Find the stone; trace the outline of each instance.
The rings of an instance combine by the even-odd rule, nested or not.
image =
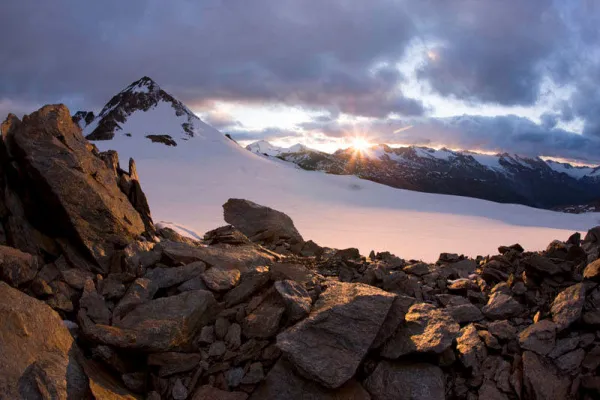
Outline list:
[[[523,368],[523,382],[525,398],[540,400],[566,399],[570,398],[569,391],[571,384],[570,379],[562,373],[560,373],[552,363],[544,357],[538,355],[530,351],[525,351],[522,356]]]
[[[555,264],[549,259],[536,254],[534,254],[523,260],[526,270],[531,271],[542,276],[547,275],[553,276],[561,273],[562,269],[556,264]]]
[[[246,373],[241,381],[242,384],[248,384],[250,385],[260,383],[264,378],[263,364],[259,362],[256,362],[251,364],[247,373]]]
[[[289,322],[295,322],[307,316],[310,312],[312,304],[312,300],[306,288],[300,283],[290,280],[275,281],[274,287],[284,303],[286,316]]]
[[[185,372],[190,371],[197,367],[202,359],[201,355],[197,353],[163,352],[165,353],[160,353],[150,354],[147,359],[147,364],[153,366],[159,366],[159,376],[164,377]]]
[[[125,386],[130,390],[137,393],[144,393],[146,390],[146,373],[142,372],[135,372],[133,373],[127,373],[122,375],[121,378]]]
[[[519,345],[524,349],[533,351],[541,355],[547,355],[555,347],[556,329],[556,325],[552,322],[548,320],[543,320],[529,326],[519,334]]]
[[[586,351],[582,349],[578,349],[562,355],[555,360],[555,364],[561,371],[566,372],[570,372],[576,370],[580,366],[584,359],[586,355]]]
[[[86,375],[78,362],[78,349],[71,335],[56,312],[42,302],[26,295],[3,282],[0,282],[0,351],[0,398],[13,399],[38,399],[51,393],[56,398],[86,398],[88,387]]]
[[[407,273],[419,276],[422,276],[427,274],[431,272],[432,268],[433,267],[429,265],[424,263],[417,263],[415,264],[409,265],[403,268],[403,271]]]
[[[506,394],[499,390],[493,382],[489,381],[485,381],[479,389],[478,394],[479,399],[486,400],[509,400],[509,398]]]
[[[394,364],[387,361],[381,361],[373,372],[364,382],[365,387],[370,394],[373,400],[386,400],[390,399],[401,400],[445,400],[445,382],[444,375],[441,369],[434,365],[425,363],[405,364]]]
[[[234,388],[238,387],[241,383],[245,373],[244,374],[244,369],[240,367],[236,367],[238,368],[233,368],[226,373],[226,375],[227,383],[230,388]]]
[[[488,318],[494,320],[501,320],[506,319],[520,315],[523,311],[523,306],[511,296],[501,293],[495,293],[489,298],[487,305],[483,307],[482,312]]]
[[[253,241],[259,240],[262,241],[275,241],[281,239],[288,240],[291,244],[304,242],[302,237],[295,227],[290,217],[283,213],[268,207],[262,206],[250,201],[242,199],[230,199],[223,205],[224,213],[224,218],[226,222],[232,225]]]
[[[213,268],[209,268],[206,272],[202,273],[201,277],[208,288],[213,291],[220,292],[229,290],[236,286],[239,282],[241,274],[239,270],[235,269],[228,270],[214,267]]]
[[[454,319],[454,320],[460,324],[470,323],[482,320],[484,317],[482,313],[479,308],[469,302],[468,304],[463,304],[447,307],[446,309]]]
[[[219,389],[208,385],[204,385],[199,388],[194,394],[190,400],[248,400],[248,394],[241,392],[230,392]]]
[[[589,370],[596,370],[600,365],[600,345],[596,345],[596,346],[587,352],[582,364],[583,367]]]
[[[208,354],[210,357],[220,357],[225,354],[226,350],[226,346],[224,342],[222,341],[217,341],[213,343],[212,343],[209,349]]]
[[[111,300],[120,299],[125,295],[126,291],[126,287],[121,281],[114,279],[113,280],[109,274],[109,278],[103,280],[101,288],[101,295],[105,297],[106,299]]]
[[[127,388],[123,386],[123,383],[107,372],[102,365],[94,361],[81,358],[84,369],[89,381],[89,390],[91,393],[91,397],[96,399],[119,400],[136,400],[137,396],[133,395]]]
[[[39,259],[35,256],[21,251],[15,248],[0,245],[0,279],[6,282],[13,287],[18,287],[27,283],[33,280],[38,272],[42,267]]]
[[[404,322],[406,314],[415,301],[415,299],[411,297],[401,295],[397,295],[384,322],[381,327],[379,332],[372,344],[372,348],[379,348],[393,335],[394,335],[400,324]]]
[[[488,331],[493,335],[499,339],[507,341],[513,339],[517,332],[515,327],[511,325],[510,321],[502,320],[498,321],[494,321],[488,324]]]
[[[292,327],[277,336],[277,345],[301,374],[329,388],[338,388],[351,378],[371,346],[381,327],[394,300],[394,295],[368,285],[332,282],[319,298],[309,316]]]
[[[224,338],[229,328],[230,324],[228,320],[224,318],[220,317],[215,321],[215,333],[216,337],[220,340]]]
[[[240,325],[236,323],[232,323],[229,327],[224,339],[228,347],[232,349],[238,349],[241,345],[241,334],[242,330]]]
[[[144,275],[144,278],[151,281],[152,290],[155,292],[159,290],[179,285],[196,277],[200,276],[205,269],[205,264],[201,262],[194,262],[183,266],[167,268],[157,267],[152,269],[148,269]]]
[[[314,382],[304,378],[294,371],[289,362],[280,359],[269,372],[266,378],[252,394],[250,400],[282,399],[291,400],[370,400],[371,398],[365,390],[358,382],[351,380],[341,387],[336,389],[328,389]]]
[[[214,342],[215,340],[214,326],[210,325],[212,326],[206,326],[202,328],[198,339],[199,343],[204,344],[210,344]]]
[[[131,241],[146,230],[139,214],[119,188],[112,172],[100,158],[90,152],[78,126],[72,122],[69,110],[63,105],[47,105],[36,112],[24,117],[22,123],[14,123],[6,132],[6,138],[11,152],[20,166],[22,174],[21,178],[27,187],[36,188],[36,197],[43,204],[31,218],[40,225],[55,231],[60,230],[67,236],[82,244],[81,249],[100,267],[100,271],[107,272],[110,259],[118,247]]]
[[[188,396],[188,391],[187,389],[181,380],[182,379],[176,379],[176,380],[171,393],[174,400],[186,400]]]
[[[558,332],[562,331],[570,326],[574,322],[578,320],[581,316],[585,300],[585,286],[581,283],[569,287],[558,294],[553,302],[551,310],[553,320],[556,326]]]
[[[406,323],[400,326],[397,331],[382,348],[381,355],[386,358],[394,359],[413,352],[433,352],[439,354],[451,346],[452,342],[458,335],[460,327],[445,309],[437,309],[433,305],[425,303],[419,303],[410,307],[409,311],[405,317]]]
[[[91,272],[75,268],[71,268],[73,269],[69,269],[61,271],[61,274],[66,283],[75,289],[82,290],[87,279],[93,279],[95,275]]]
[[[134,349],[150,352],[157,352],[184,349],[190,347],[192,340],[200,328],[214,317],[217,305],[213,295],[207,291],[191,291],[174,296],[156,299],[138,306],[131,311],[122,319],[113,322],[113,326],[94,324],[87,318],[80,315],[80,325],[85,336],[93,341],[121,348]]]
[[[225,294],[223,299],[224,299],[226,307],[231,307],[246,301],[255,293],[270,281],[270,270],[265,266],[264,268],[258,268],[250,271],[242,275],[240,284]]]
[[[583,275],[584,279],[589,280],[595,281],[596,282],[600,282],[600,259],[599,259],[589,264],[588,264],[584,270]]]
[[[276,335],[279,329],[280,323],[285,310],[285,308],[276,304],[264,303],[246,317],[242,325],[242,331],[245,336],[251,338],[268,338]]]
[[[91,278],[87,278],[83,292],[79,302],[80,310],[86,314],[86,316],[96,323],[99,324],[109,325],[111,321],[111,313],[106,304],[104,297],[97,293],[94,283]]]
[[[471,370],[473,375],[478,375],[481,365],[488,355],[485,344],[481,340],[477,331],[474,325],[470,324],[460,330],[460,334],[457,338],[457,343],[456,347],[460,361],[467,368]]]
[[[488,348],[496,350],[500,350],[502,347],[499,343],[497,338],[488,331],[484,330],[479,330],[478,333],[479,337],[483,340],[485,344]]]

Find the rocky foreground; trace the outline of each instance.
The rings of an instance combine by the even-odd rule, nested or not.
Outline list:
[[[332,250],[304,240],[287,215],[245,200],[231,199],[223,206],[228,225],[207,233],[202,242],[183,237],[169,229],[156,229],[133,162],[122,171],[116,152],[100,153],[86,141],[65,106],[47,106],[20,121],[11,114],[3,124],[0,145],[0,381],[1,399],[172,399],[176,400],[357,399],[594,399],[600,397],[600,226],[589,231],[582,242],[577,233],[564,242],[554,240],[543,253],[526,252],[518,244],[500,247],[498,255],[471,259],[444,252],[435,264],[404,260],[386,252],[361,256],[356,249]]]

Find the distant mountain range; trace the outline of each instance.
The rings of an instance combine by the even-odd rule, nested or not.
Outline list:
[[[274,157],[295,164],[304,169],[342,175],[353,175],[393,187],[424,192],[448,194],[479,198],[498,202],[522,204],[540,208],[551,208],[569,212],[597,211],[594,206],[600,198],[600,167],[583,167],[537,158],[529,158],[505,153],[493,155],[465,151],[439,150],[417,146],[394,148],[384,145],[377,145],[363,151],[352,148],[339,150],[332,154],[311,149],[299,144],[288,148],[277,147],[265,141],[259,141],[246,146],[248,150],[266,157]]]

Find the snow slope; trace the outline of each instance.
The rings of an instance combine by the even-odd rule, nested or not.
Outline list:
[[[414,192],[392,188],[350,176],[338,176],[300,170],[289,164],[275,162],[243,149],[214,129],[199,121],[196,127],[197,135],[174,147],[151,142],[143,136],[155,130],[160,120],[166,134],[168,120],[159,104],[156,109],[136,113],[111,140],[94,142],[102,150],[117,149],[123,164],[130,156],[135,158],[144,190],[148,196],[154,219],[177,227],[180,232],[194,232],[199,235],[224,224],[221,205],[230,197],[244,198],[281,210],[290,216],[305,239],[312,239],[322,245],[342,248],[357,247],[363,252],[389,250],[404,258],[435,260],[440,252],[458,252],[471,255],[494,253],[498,245],[519,242],[528,250],[542,249],[554,238],[566,239],[573,231],[584,231],[600,223],[600,214],[571,215],[513,205],[506,205],[469,198]],[[175,130],[179,121],[172,117]],[[133,133],[130,138],[125,132]]]
[[[302,152],[307,150],[307,148],[300,144],[296,144],[288,148],[276,146],[264,140],[261,140],[246,146],[246,149],[254,153],[267,155],[275,157],[281,154]]]

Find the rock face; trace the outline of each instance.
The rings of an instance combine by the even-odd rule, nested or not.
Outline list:
[[[295,367],[305,376],[320,383],[325,387],[338,388],[353,376],[361,361],[368,351],[387,315],[394,299],[394,295],[363,284],[350,284],[338,283],[333,285],[322,294],[308,317],[277,337],[278,346]]]
[[[34,113],[24,117],[23,122],[13,120],[4,133],[7,147],[21,168],[22,178],[26,184],[31,196],[43,199],[44,207],[30,211],[32,220],[47,231],[66,234],[76,243],[81,245],[91,259],[95,261],[102,271],[107,271],[110,258],[117,248],[130,241],[145,231],[141,217],[118,187],[111,172],[102,161],[89,150],[79,128],[73,123],[68,109],[64,105],[46,106]]]
[[[385,400],[389,399],[408,400],[445,400],[445,388],[444,375],[441,369],[434,365],[422,363],[403,365],[405,364],[393,364],[383,360],[365,381],[365,387],[371,395],[373,400]]]
[[[63,325],[57,313],[41,302],[11,288],[5,282],[0,282],[0,318],[2,325],[0,332],[0,398],[13,399],[24,399],[45,398],[49,394],[54,398],[85,398],[88,391],[87,378],[77,360],[78,350],[70,333]]]
[[[224,211],[224,217],[226,222],[232,225],[243,233],[253,241],[272,242],[276,242],[280,239],[288,240],[292,245],[305,242],[302,237],[295,227],[292,220],[288,216],[283,213],[264,206],[259,205],[250,201],[241,199],[230,199],[223,205]]]

